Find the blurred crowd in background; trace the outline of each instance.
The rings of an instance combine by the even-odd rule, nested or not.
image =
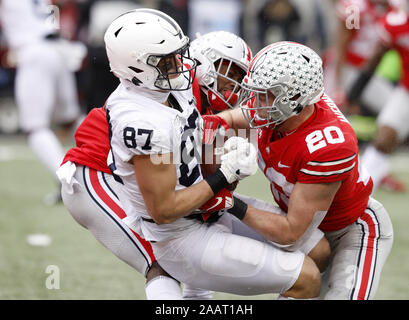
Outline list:
[[[66,39],[79,41],[87,45],[88,51],[82,67],[76,74],[79,95],[81,106],[86,114],[91,108],[102,106],[109,94],[117,86],[117,79],[110,74],[104,46],[103,37],[106,28],[113,19],[125,11],[140,7],[147,7],[162,10],[177,20],[185,32],[192,39],[201,34],[216,30],[224,30],[233,32],[244,38],[255,53],[267,44],[282,40],[290,40],[306,44],[322,54],[332,45],[337,22],[334,11],[335,1],[329,0],[211,0],[56,0],[52,2],[59,7],[60,32]],[[1,61],[0,78],[0,133],[12,134],[19,131],[17,112],[13,98],[13,80],[15,73],[14,65],[3,36],[0,40],[1,49],[0,54]]]

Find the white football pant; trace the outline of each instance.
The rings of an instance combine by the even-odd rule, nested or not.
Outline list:
[[[374,299],[379,283],[381,272],[392,247],[393,239],[393,229],[391,221],[387,212],[381,203],[370,197],[367,208],[362,216],[355,222],[347,227],[337,231],[324,233],[331,246],[331,254],[330,263],[322,279],[321,297],[326,299],[345,300],[359,300]]]

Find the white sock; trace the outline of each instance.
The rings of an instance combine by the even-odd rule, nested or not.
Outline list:
[[[183,300],[211,300],[213,297],[214,291],[213,291],[197,288],[192,287],[186,284],[185,283],[183,290]]]
[[[145,287],[146,296],[147,300],[181,300],[182,298],[181,289],[178,281],[172,278],[165,276],[157,276],[148,282]]]
[[[374,185],[373,191],[378,187],[382,179],[387,176],[390,170],[390,155],[383,153],[376,149],[373,145],[369,145],[366,149],[362,157],[362,164],[368,171],[372,178]]]
[[[43,128],[38,130],[34,131],[28,135],[28,143],[31,149],[39,159],[46,167],[52,174],[54,178],[58,181],[56,173],[64,157],[64,153],[61,145],[58,139],[54,133],[49,128]]]

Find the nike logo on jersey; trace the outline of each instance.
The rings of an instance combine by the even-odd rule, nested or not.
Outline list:
[[[194,102],[194,98],[188,101],[189,105],[192,105]]]
[[[278,164],[278,167],[281,168],[290,168],[290,166],[285,165],[281,163],[281,160]]]

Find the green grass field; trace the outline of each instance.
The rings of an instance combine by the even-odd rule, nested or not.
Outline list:
[[[21,299],[51,299],[55,300],[66,299],[145,299],[144,285],[145,281],[144,277],[118,259],[98,243],[88,231],[80,227],[71,217],[62,204],[51,207],[46,206],[42,201],[45,194],[54,191],[56,187],[50,175],[36,159],[21,137],[0,137],[0,300]],[[393,248],[382,274],[376,299],[409,299],[409,191],[401,195],[379,190],[375,195],[389,211],[394,225],[395,239]],[[260,173],[242,182],[238,188],[239,192],[271,201],[270,191],[265,178]],[[409,154],[400,151],[393,159],[394,172],[409,185]],[[60,273],[59,289],[47,289],[47,278],[54,274],[47,273],[47,266],[57,266]],[[28,244],[27,237],[32,234],[48,234],[51,238],[51,244],[47,246],[33,246]],[[275,295],[265,295],[246,297],[216,292],[215,299],[275,299]]]

